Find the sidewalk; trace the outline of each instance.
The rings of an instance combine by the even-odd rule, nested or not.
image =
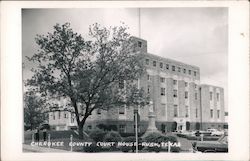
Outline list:
[[[71,151],[59,150],[61,149],[48,148],[36,146],[26,145],[28,144],[23,144],[23,152],[48,152],[57,153],[59,152],[62,153],[60,152],[67,153]]]

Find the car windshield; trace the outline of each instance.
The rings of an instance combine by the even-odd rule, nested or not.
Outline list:
[[[228,136],[224,135],[226,136],[223,136],[217,140],[220,142],[226,144],[228,143]]]

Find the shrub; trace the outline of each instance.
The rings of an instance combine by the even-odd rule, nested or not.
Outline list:
[[[117,143],[122,140],[122,138],[119,133],[114,131],[111,131],[109,132],[105,135],[103,140],[106,142],[115,142],[115,146],[110,147],[110,149],[108,150],[116,151],[120,149],[117,147]]]
[[[95,141],[91,139],[88,139],[84,141],[92,142],[93,143],[89,146],[87,146],[83,147],[83,151],[88,152],[98,152],[102,151],[102,147],[98,146],[97,146]]]
[[[104,137],[104,136],[108,133],[102,130],[97,128],[98,129],[95,129],[91,131],[90,130],[89,137],[95,141],[95,142],[102,141],[103,141]]]
[[[124,146],[121,146],[119,147],[123,153],[124,152],[135,151],[136,148],[134,144],[136,141],[136,140],[135,136],[130,136],[125,138],[121,141],[124,142],[128,145]],[[138,140],[138,150],[142,150],[143,148],[144,147],[140,144],[142,143],[142,138],[139,137]]]

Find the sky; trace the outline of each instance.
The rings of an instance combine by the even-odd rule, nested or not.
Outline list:
[[[149,53],[172,59],[200,67],[200,79],[202,84],[208,84],[223,87],[225,95],[225,107],[227,110],[228,72],[228,12],[227,8],[216,8],[212,7],[206,8],[182,8],[184,7],[176,8],[141,8],[139,13],[139,8],[102,8],[80,9],[22,9],[22,48],[23,60],[25,67],[23,73],[23,78],[27,80],[31,75],[30,69],[35,66],[26,60],[25,56],[31,56],[37,52],[38,47],[35,43],[34,39],[37,34],[41,35],[53,31],[53,26],[57,23],[62,24],[69,22],[74,31],[87,38],[89,25],[97,22],[103,26],[119,26],[123,21],[129,28],[128,32],[132,35],[139,37],[139,31],[141,38],[147,40]],[[139,21],[139,14],[140,16],[140,24]]]

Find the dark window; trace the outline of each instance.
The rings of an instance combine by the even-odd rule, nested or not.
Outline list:
[[[91,130],[92,128],[92,126],[90,125],[88,125],[88,129]]]
[[[169,69],[169,64],[166,64],[166,69]]]
[[[53,120],[55,120],[55,112],[53,112]]]
[[[185,99],[189,98],[188,97],[188,93],[189,92],[185,91]]]
[[[194,84],[194,88],[197,89],[197,84]]]
[[[220,110],[217,110],[217,118],[220,118]]]
[[[163,68],[163,63],[160,63],[160,68]]]
[[[165,88],[161,88],[161,95],[164,96],[165,96]]]
[[[189,86],[188,85],[188,82],[185,82],[185,87]]]
[[[101,109],[97,109],[97,114],[100,115],[101,113]]]
[[[220,100],[220,96],[218,92],[216,95],[217,99],[218,102]]]
[[[156,67],[156,61],[153,61],[153,66]]]
[[[61,112],[59,111],[58,111],[58,118],[59,120],[61,116]]]
[[[176,85],[177,84],[177,80],[173,80],[173,84]]]
[[[186,73],[186,69],[183,69],[183,73]]]
[[[121,106],[120,108],[119,106],[119,114],[125,114],[125,106]]]
[[[189,70],[189,75],[191,75],[191,70]]]
[[[198,93],[195,93],[195,100],[199,99],[198,98]]]
[[[213,94],[214,93],[210,92],[210,100],[213,100]]]
[[[177,90],[173,90],[174,94],[173,93],[173,97],[177,97]]]
[[[165,82],[165,78],[161,77],[160,78],[160,82],[163,83]]]
[[[166,115],[166,111],[165,104],[161,104],[161,116],[165,117],[164,116]]]
[[[195,111],[195,115],[197,119],[198,117],[198,109],[196,107]]]
[[[188,117],[189,117],[189,110],[187,105],[186,108],[186,112],[185,116]]]
[[[196,71],[194,71],[194,76],[196,76]]]
[[[172,66],[172,71],[175,71],[175,66]]]
[[[125,125],[119,125],[119,132],[124,133],[125,131]]]
[[[213,109],[210,109],[210,117],[213,118]]]
[[[147,80],[150,81],[150,75],[147,75]]]
[[[176,105],[174,105],[174,117],[178,117],[178,106]]]
[[[146,65],[149,65],[149,59],[146,59]]]
[[[181,68],[179,66],[178,68],[178,72],[181,72]]]
[[[150,85],[148,85],[148,87],[147,92],[150,93]]]
[[[119,83],[119,87],[120,89],[124,89],[124,80],[120,80]]]
[[[64,114],[64,118],[67,118],[67,114],[65,110]]]
[[[142,42],[138,41],[138,47],[142,48],[140,47],[142,47]]]

